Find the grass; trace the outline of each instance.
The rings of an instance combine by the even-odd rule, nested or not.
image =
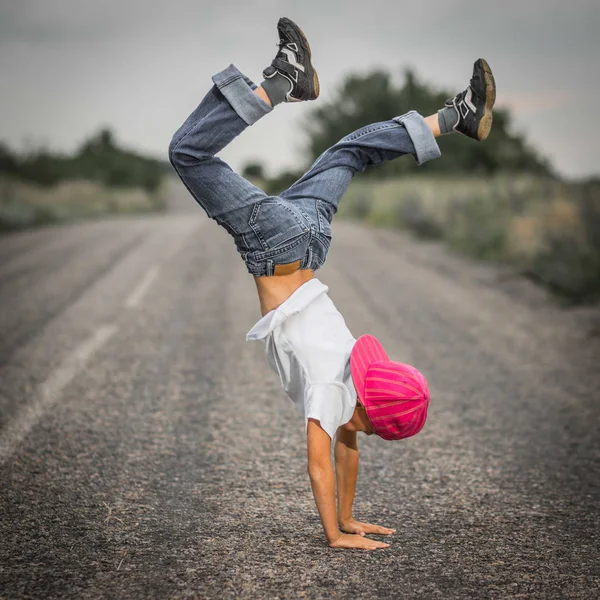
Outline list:
[[[71,181],[59,184],[53,187],[42,187],[6,178],[0,178],[0,231],[10,231],[36,226],[73,220],[95,218],[106,215],[153,212],[164,208],[165,198],[164,185],[155,192],[150,193],[140,188],[124,189],[109,188],[89,181]]]
[[[410,177],[376,182],[363,178],[354,181],[340,205],[339,214],[377,226],[408,229],[420,237],[443,240],[452,248],[478,258],[513,264],[527,276],[571,302],[593,301],[600,298],[600,182],[592,181],[578,184],[531,176],[499,176],[492,178],[470,178]]]

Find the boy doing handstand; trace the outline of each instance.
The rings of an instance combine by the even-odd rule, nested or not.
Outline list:
[[[325,261],[331,242],[331,223],[341,198],[354,174],[372,165],[410,154],[419,165],[441,155],[435,137],[455,131],[482,142],[489,135],[496,92],[492,71],[484,59],[476,60],[470,85],[446,103],[438,113],[424,118],[415,111],[358,129],[324,152],[301,178],[279,196],[269,196],[229,168],[216,154],[248,127],[282,103],[315,100],[319,94],[319,81],[311,60],[311,49],[301,28],[285,17],[278,22],[279,50],[271,65],[263,71],[264,81],[259,87],[232,65],[212,77],[214,86],[175,134],[169,148],[170,160],[185,185],[207,214],[230,233],[249,273],[254,276],[263,318],[248,332],[247,340],[264,340],[268,364],[279,376],[285,392],[304,414],[307,434],[308,468],[312,489],[328,543],[332,547],[374,549],[390,545],[367,538],[364,534],[391,534],[396,530],[357,521],[351,516],[358,469],[357,432],[374,433],[387,440],[403,439],[418,433],[425,423],[430,398],[425,377],[415,367],[390,360],[380,343],[368,334],[356,340],[328,295],[328,288],[314,276]],[[335,473],[329,452],[335,439]]]

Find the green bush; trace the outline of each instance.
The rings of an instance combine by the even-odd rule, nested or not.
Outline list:
[[[167,163],[120,148],[116,143],[111,132],[105,129],[85,142],[75,154],[69,156],[40,149],[24,154],[13,153],[4,145],[0,143],[0,230],[6,231],[72,219],[89,218],[106,214],[136,213],[158,210],[164,208],[164,190],[166,183],[166,175],[171,172]]]
[[[82,144],[80,148],[71,156],[42,149],[37,149],[25,154],[12,153],[5,145],[0,144],[0,175],[43,186],[50,187],[65,181],[76,181],[85,180],[95,182],[106,187],[119,188],[140,188],[150,193],[157,191],[165,175],[171,171],[168,163],[144,156],[118,146],[111,131],[107,129],[103,129]]]
[[[526,269],[526,275],[543,284],[570,301],[595,300],[600,298],[600,185],[589,183],[574,189],[572,201],[578,214],[579,228],[565,227],[556,227],[545,232],[542,247],[532,258]]]
[[[362,178],[354,181],[340,204],[339,215],[359,220],[374,226],[408,229],[420,237],[444,240],[452,248],[477,258],[510,263],[531,278],[569,301],[578,302],[590,301],[600,297],[600,183],[595,181],[584,184],[566,184],[551,177],[518,176],[498,176],[491,178],[471,178],[413,177],[375,182]]]
[[[510,215],[501,203],[488,200],[479,196],[470,196],[461,201],[455,199],[450,203],[449,224],[443,236],[453,248],[483,259],[502,259],[505,253],[508,224]]]

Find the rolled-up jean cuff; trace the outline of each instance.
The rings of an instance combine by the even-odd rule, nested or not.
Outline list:
[[[396,117],[393,119],[404,126],[413,143],[415,150],[415,160],[419,166],[426,162],[441,156],[441,152],[432,131],[427,125],[423,117],[415,111],[410,111],[404,115]]]
[[[274,109],[253,92],[258,86],[231,64],[229,67],[213,76],[212,80],[237,114],[241,117],[246,124],[251,125],[257,121],[263,116]]]

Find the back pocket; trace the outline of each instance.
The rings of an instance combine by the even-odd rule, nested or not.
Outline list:
[[[322,234],[330,240],[331,240],[331,224],[334,213],[334,207],[330,203],[317,199],[316,202],[316,208],[318,217],[319,231]]]
[[[300,216],[293,208],[280,199],[269,198],[260,201],[255,204],[250,218],[249,225],[254,232],[264,250],[271,250],[279,248],[287,242],[299,236],[308,231],[308,226],[304,224]]]

